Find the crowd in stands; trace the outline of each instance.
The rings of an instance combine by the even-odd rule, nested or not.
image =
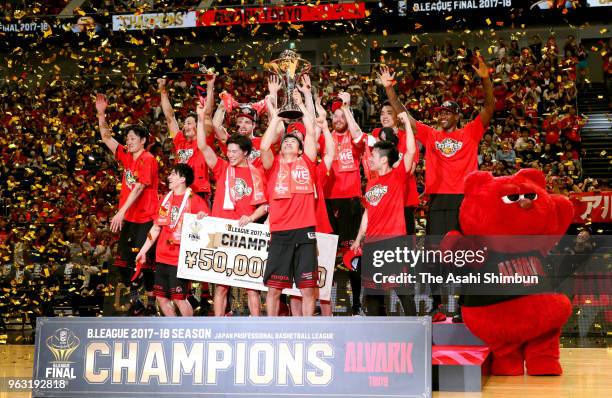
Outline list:
[[[0,314],[52,314],[52,304],[59,294],[75,308],[86,298],[103,298],[108,291],[103,279],[113,259],[116,237],[108,230],[109,220],[113,215],[121,176],[114,161],[100,145],[96,124],[93,94],[104,91],[109,99],[108,119],[118,128],[120,123],[140,123],[148,127],[155,139],[148,147],[160,160],[160,192],[166,192],[165,177],[172,160],[171,142],[159,103],[159,93],[153,79],[128,75],[119,81],[109,82],[85,73],[79,79],[66,79],[56,76],[52,83],[35,87],[12,82],[0,83],[0,202]],[[435,123],[433,109],[446,99],[457,101],[462,107],[464,120],[472,120],[485,97],[472,69],[473,55],[478,50],[485,55],[493,72],[496,114],[480,145],[479,167],[496,175],[508,175],[523,167],[534,167],[545,171],[551,192],[565,193],[606,189],[606,182],[583,178],[581,163],[580,128],[587,122],[576,111],[577,84],[584,84],[586,69],[580,54],[583,49],[570,38],[561,48],[552,36],[545,43],[534,36],[529,46],[520,48],[515,40],[507,47],[501,39],[492,50],[452,46],[449,42],[440,47],[418,46],[407,66],[392,58],[378,59],[396,67],[396,91],[414,117],[426,123]],[[311,72],[313,82],[327,104],[341,91],[350,91],[353,111],[365,132],[377,127],[380,108],[386,98],[382,87],[376,83],[376,70],[363,74],[325,63]],[[217,79],[217,94],[226,89],[238,102],[257,102],[266,95],[265,73],[260,70],[241,70]],[[195,93],[190,76],[173,80],[169,90],[179,120],[193,110]],[[425,164],[417,166],[418,191],[423,193]],[[261,119],[259,133],[264,132],[266,120]]]
[[[132,12],[137,9],[146,12],[162,12],[165,10],[177,10],[194,9],[203,1],[199,0],[153,0],[149,1],[137,0],[88,0],[85,5],[93,10],[107,10],[115,13],[128,12]]]
[[[166,10],[181,10],[194,9],[203,1],[199,0],[87,0],[79,5],[79,9],[88,13],[107,12],[118,13],[139,10],[143,12],[162,12]],[[38,1],[16,0],[8,0],[3,3],[1,13],[5,16],[14,17],[18,19],[24,16],[51,16],[58,15],[70,2],[70,0],[56,0]],[[225,5],[230,5],[231,1],[224,1]],[[233,3],[233,5],[241,5],[240,1]]]
[[[39,1],[17,0],[9,0],[3,2],[1,11],[2,15],[7,16],[14,17],[18,19],[24,16],[41,15],[57,15],[62,11],[69,2],[69,0],[55,0]]]

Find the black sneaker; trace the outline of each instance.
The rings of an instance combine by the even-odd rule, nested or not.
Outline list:
[[[157,309],[155,305],[147,305],[144,311],[144,315],[147,316],[157,316],[158,314]]]
[[[199,308],[197,312],[198,316],[211,316],[212,308],[211,302],[210,304],[208,300],[204,299],[200,301],[200,306],[197,308]]]
[[[191,295],[187,297],[187,300],[191,306],[194,312],[200,307],[200,303],[195,296]]]
[[[463,323],[463,320],[462,315],[460,312],[456,314],[452,317],[452,323]]]
[[[143,303],[139,300],[130,305],[130,309],[129,307],[128,312],[131,316],[139,316],[144,315],[145,307]]]

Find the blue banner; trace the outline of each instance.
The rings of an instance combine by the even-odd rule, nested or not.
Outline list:
[[[37,325],[34,373],[34,397],[82,397],[88,394],[98,397],[131,397],[149,395],[160,397],[249,397],[256,395],[275,397],[431,397],[431,323],[429,317],[307,318],[128,318],[104,317],[100,318],[40,318]]]

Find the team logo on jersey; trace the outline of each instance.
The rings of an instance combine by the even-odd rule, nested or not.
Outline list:
[[[125,172],[125,180],[127,184],[130,189],[133,189],[134,185],[137,183],[137,179],[133,173],[130,169],[126,169]]]
[[[457,153],[463,146],[463,142],[458,141],[451,138],[446,138],[441,142],[436,141],[435,144],[436,148],[446,157],[451,157]]]
[[[239,200],[247,196],[251,195],[253,189],[247,185],[246,181],[240,178],[236,178],[235,180],[235,184],[232,188],[233,193],[236,200]]]
[[[189,149],[180,149],[177,151],[178,159],[179,163],[187,163],[192,156],[193,156],[193,149],[191,148]]]
[[[259,150],[253,149],[252,150],[247,158],[249,162],[253,162],[254,161],[258,158],[260,157],[261,153]]]
[[[377,206],[379,204],[383,197],[388,191],[388,187],[378,184],[370,188],[364,195],[369,204],[373,206]]]
[[[308,183],[309,179],[309,172],[308,168],[305,167],[300,165],[296,165],[291,171],[291,174],[293,179],[297,184],[304,185]]]

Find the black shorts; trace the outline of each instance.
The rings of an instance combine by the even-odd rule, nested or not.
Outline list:
[[[118,256],[115,260],[115,266],[120,267],[134,267],[136,256],[146,241],[148,233],[153,225],[153,220],[145,223],[135,223],[127,221],[124,221],[120,234],[117,252]],[[143,269],[153,269],[154,267],[155,244],[147,251],[147,262],[143,265]]]
[[[443,236],[448,232],[454,230],[460,231],[459,218],[459,209],[463,200],[464,194],[433,194],[430,196],[429,211],[427,217],[427,224],[426,229],[427,235],[432,235]]]
[[[272,232],[268,252],[268,258],[263,280],[265,286],[280,289],[291,288],[294,282],[299,289],[317,287],[318,276],[317,251],[315,231],[314,227],[304,228],[284,231]]]
[[[356,197],[355,198],[333,199],[327,199],[325,200],[328,217],[333,230],[339,237],[338,242],[340,246],[344,242],[354,240],[357,235],[361,223],[362,211],[360,198]]]
[[[404,207],[404,215],[407,235],[414,235],[416,231],[416,226],[414,213],[415,207]]]
[[[160,263],[156,263],[155,274],[154,295],[157,297],[162,297],[174,300],[186,300],[190,294],[191,290],[191,280],[182,279],[177,277],[177,267],[171,265]]]

